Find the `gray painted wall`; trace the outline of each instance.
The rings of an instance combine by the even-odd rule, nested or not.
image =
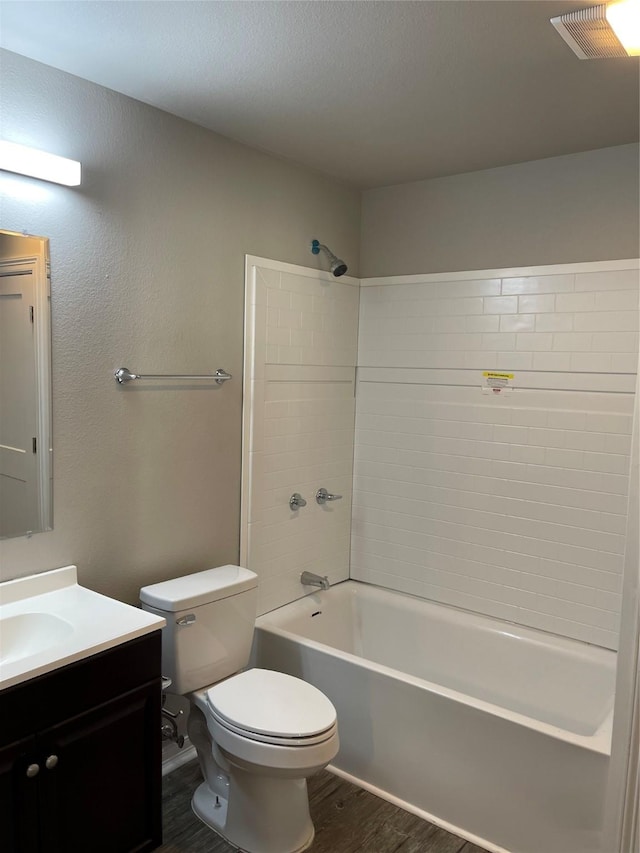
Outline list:
[[[329,244],[358,273],[360,193],[323,177],[235,143],[165,113],[75,77],[5,51],[1,64],[3,137],[83,161],[83,186],[72,189],[0,173],[1,227],[51,238],[53,337],[54,532],[0,542],[0,580],[76,562],[81,583],[124,600],[135,601],[140,585],[238,559],[244,279],[244,253],[313,266],[318,262],[307,248],[313,236]],[[120,365],[141,372],[206,372],[223,366],[235,379],[221,387],[213,385],[172,389],[159,384],[120,389],[111,375]]]
[[[366,277],[630,258],[639,256],[639,203],[638,144],[631,144],[482,171],[366,191],[363,196],[361,258],[361,274]]]

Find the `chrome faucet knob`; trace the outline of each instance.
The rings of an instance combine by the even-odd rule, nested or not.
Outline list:
[[[342,499],[342,495],[334,494],[329,493],[325,487],[318,489],[315,496],[316,500],[319,505],[323,505],[327,502],[334,501]]]
[[[302,507],[306,506],[307,502],[298,492],[292,494],[289,500],[289,505],[291,510],[295,510]]]

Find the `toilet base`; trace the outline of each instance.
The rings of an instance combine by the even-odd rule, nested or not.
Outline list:
[[[270,780],[275,786],[269,786],[271,794],[276,794],[272,802],[288,802],[289,806],[283,814],[278,806],[270,815],[262,811],[257,825],[249,826],[245,815],[233,814],[233,808],[229,811],[229,802],[224,796],[213,794],[206,782],[202,782],[194,792],[191,803],[193,812],[206,825],[242,853],[301,853],[310,847],[314,839],[314,828],[309,815],[305,780]],[[288,790],[276,793],[273,788],[281,788],[284,781]],[[280,795],[288,794],[288,799],[281,800]],[[256,815],[252,808],[249,813]],[[268,795],[267,800],[273,798]]]

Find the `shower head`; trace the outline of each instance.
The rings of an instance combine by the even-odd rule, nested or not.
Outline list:
[[[330,262],[330,272],[336,277],[344,275],[347,271],[347,265],[340,259],[327,247],[314,239],[311,244],[311,252],[316,255],[322,250],[325,252]]]

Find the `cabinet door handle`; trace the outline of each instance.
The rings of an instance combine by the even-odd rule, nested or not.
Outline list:
[[[29,778],[33,778],[38,775],[40,771],[40,767],[37,763],[29,764],[26,770],[26,776]]]
[[[46,769],[50,770],[54,769],[57,765],[59,760],[57,755],[52,754],[47,757],[45,761],[45,765]]]

